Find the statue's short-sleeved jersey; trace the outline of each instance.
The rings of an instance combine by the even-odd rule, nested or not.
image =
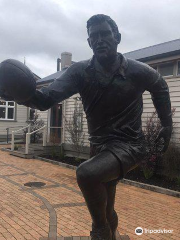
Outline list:
[[[142,95],[146,90],[150,92],[159,117],[160,117],[162,125],[167,126],[172,124],[171,113],[171,107],[168,86],[164,79],[153,69],[147,65],[134,60],[126,59],[123,55],[118,54],[119,60],[119,67],[113,74],[106,76],[101,72],[97,70],[94,61],[94,57],[89,60],[76,63],[70,67],[57,79],[49,86],[36,91],[36,95],[29,102],[25,103],[28,106],[34,107],[41,110],[45,110],[71,96],[74,94],[79,93],[81,97],[88,124],[88,129],[90,137],[90,141],[95,144],[101,144],[111,140],[118,140],[125,142],[138,143],[143,139],[142,124],[141,118],[143,110],[143,102]]]

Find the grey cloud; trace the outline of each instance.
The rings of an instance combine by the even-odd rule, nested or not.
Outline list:
[[[56,71],[56,60],[62,51],[69,51],[73,53],[73,60],[79,61],[91,57],[92,52],[87,43],[86,22],[90,16],[99,13],[103,13],[112,17],[117,23],[122,34],[122,41],[118,48],[120,52],[125,52],[156,44],[174,39],[179,38],[179,33],[178,29],[180,20],[180,13],[179,15],[180,3],[178,0],[120,0],[85,0],[75,0],[77,1],[68,0],[0,0],[0,54],[0,61],[9,58],[15,58],[22,61],[25,56],[32,70],[41,76],[45,76]]]

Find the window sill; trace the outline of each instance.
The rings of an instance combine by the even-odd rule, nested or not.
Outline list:
[[[180,78],[180,75],[175,75],[171,76],[163,77],[165,79],[173,79]]]
[[[166,76],[161,76],[165,79],[174,78],[176,76],[174,75],[170,75]]]
[[[17,122],[17,120],[12,120],[0,119],[0,122]]]

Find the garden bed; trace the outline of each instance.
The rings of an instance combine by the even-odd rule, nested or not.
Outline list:
[[[172,190],[176,191],[180,191],[180,185],[174,180],[170,180],[163,176],[159,175],[155,175],[148,179],[145,178],[142,171],[133,170],[127,174],[125,178],[130,180],[138,182],[156,186]],[[53,157],[50,155],[41,155],[41,157],[55,161],[65,163],[74,166],[79,166],[82,162],[86,161],[85,159],[81,159],[72,157],[67,157],[67,156],[62,159],[61,160],[59,156],[55,156]]]
[[[140,170],[139,174],[135,173],[132,171],[126,175],[126,179],[132,180],[138,182],[143,183],[160,187],[176,191],[180,191],[180,186],[175,180],[171,180],[165,177],[166,176],[156,175],[152,176],[150,179],[146,179],[141,171]]]
[[[71,157],[66,156],[63,158],[61,160],[59,156],[45,155],[44,154],[39,156],[41,157],[55,161],[64,163],[74,166],[78,167],[82,162],[87,161],[84,159],[77,158]]]

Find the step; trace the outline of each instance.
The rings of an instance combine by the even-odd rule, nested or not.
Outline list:
[[[34,154],[32,153],[26,154],[22,152],[18,151],[13,151],[9,154],[11,155],[23,158],[29,159],[34,157]]]
[[[24,158],[32,158],[39,155],[43,154],[45,152],[42,150],[35,150],[35,151],[31,149],[30,148],[28,154],[25,154],[25,148],[22,148],[16,151],[15,149],[15,151],[11,151],[10,155],[16,156]]]
[[[43,143],[39,144],[35,145],[37,144],[34,144],[30,143],[29,146],[35,148],[39,148],[43,147]]]
[[[28,150],[29,148],[29,151],[36,152],[43,152],[44,150],[44,148],[40,149],[41,148],[37,149],[31,148],[29,146]],[[25,148],[24,147],[22,148],[18,148],[18,151],[23,152],[25,152]]]
[[[36,147],[43,147],[43,143],[39,144],[33,144],[31,142],[29,146]]]

